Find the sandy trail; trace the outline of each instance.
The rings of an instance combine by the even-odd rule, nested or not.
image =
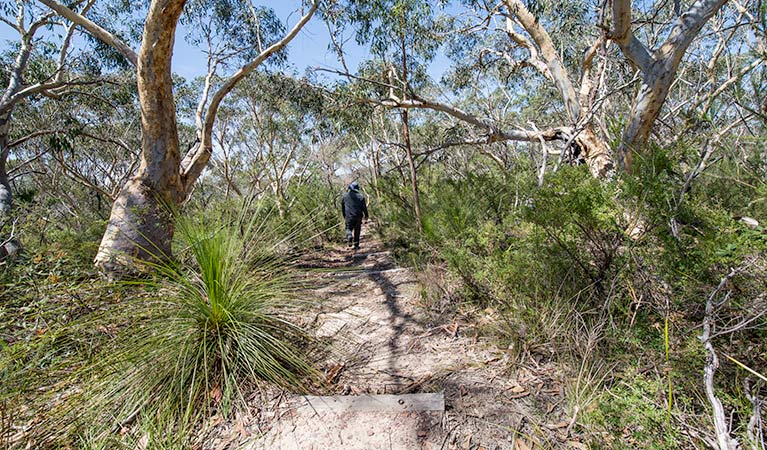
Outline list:
[[[376,241],[364,243],[356,253],[340,247],[305,257],[298,265],[307,272],[310,295],[321,300],[320,311],[309,326],[320,339],[331,343],[335,353],[325,369],[334,391],[328,394],[343,395],[346,402],[370,395],[404,395],[393,407],[385,397],[366,397],[380,406],[365,411],[319,410],[300,396],[278,395],[270,404],[254,406],[252,416],[235,418],[206,448],[283,449],[500,449],[531,448],[536,439],[526,434],[526,418],[535,415],[531,409],[547,408],[550,421],[561,422],[559,389],[548,369],[539,367],[526,376],[509,377],[509,356],[506,352],[477,338],[477,331],[454,317],[429,313],[422,306],[417,275],[410,269],[397,266],[389,253]],[[444,411],[407,409],[414,393],[444,396]],[[425,397],[430,402],[437,397]]]

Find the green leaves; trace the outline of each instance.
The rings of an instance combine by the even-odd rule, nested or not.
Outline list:
[[[70,324],[50,333],[93,348],[87,360],[75,359],[60,371],[63,380],[51,389],[55,406],[32,434],[37,439],[50,439],[63,443],[76,434],[87,435],[92,444],[125,440],[111,433],[125,427],[136,433],[136,438],[148,433],[150,447],[158,448],[168,432],[156,432],[160,428],[184,435],[196,421],[214,411],[224,415],[245,404],[246,395],[257,385],[270,384],[301,392],[318,385],[320,377],[311,364],[308,354],[314,347],[303,330],[289,322],[287,313],[295,309],[297,285],[280,253],[284,238],[280,229],[267,226],[268,215],[257,212],[252,217],[209,211],[193,218],[179,217],[177,221],[178,261],[157,266],[160,277],[132,282],[116,287],[132,294],[112,302],[106,302]]]
[[[192,0],[187,3],[181,21],[189,30],[187,40],[196,45],[209,42],[214,46],[211,50],[222,60],[233,58],[240,62],[252,60],[264,49],[281,38],[285,33],[285,27],[277,17],[272,8],[261,6],[254,6],[251,1],[229,0]],[[283,52],[269,58],[266,63],[278,65],[286,60]]]

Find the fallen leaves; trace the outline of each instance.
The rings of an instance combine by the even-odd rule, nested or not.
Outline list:
[[[219,404],[221,402],[223,395],[222,389],[217,385],[215,385],[211,390],[209,394],[211,399],[215,404]]]
[[[532,450],[532,449],[529,444],[525,441],[521,439],[517,439],[515,442],[515,450]]]

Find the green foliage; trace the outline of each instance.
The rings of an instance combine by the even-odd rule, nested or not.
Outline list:
[[[261,51],[280,39],[285,32],[285,28],[271,7],[258,6],[235,0],[191,0],[185,8],[181,23],[188,26],[187,41],[195,45],[212,42],[217,52],[231,54],[226,57],[243,63],[254,59]],[[267,64],[278,65],[287,60],[285,52],[281,52],[267,59]]]
[[[676,448],[693,446],[683,429],[696,420],[708,427],[707,405],[701,403],[700,386],[705,355],[697,336],[705,299],[729,268],[750,264],[747,275],[730,280],[732,293],[718,315],[719,324],[734,323],[762,310],[758,299],[767,283],[763,270],[767,246],[764,224],[753,229],[736,219],[745,215],[762,221],[763,180],[752,176],[763,171],[763,163],[754,163],[742,176],[725,160],[691,181],[689,190],[682,193],[690,170],[678,162],[695,156],[696,150],[686,143],[670,148],[652,148],[637,159],[633,172],[611,181],[595,180],[584,167],[560,167],[556,173],[547,173],[543,187],[536,187],[534,170],[500,173],[486,170],[480,175],[473,169],[449,175],[430,166],[421,180],[423,232],[418,234],[408,201],[407,181],[388,176],[379,187],[384,196],[385,237],[390,244],[399,246],[398,256],[409,262],[442,264],[460,280],[457,301],[471,304],[497,319],[481,328],[514,354],[556,360],[573,381],[567,388],[567,405],[580,407],[582,431],[594,445],[613,448]],[[717,340],[716,347],[757,371],[763,371],[765,320],[755,319],[754,328]],[[747,418],[749,406],[742,396],[738,372],[747,373],[733,364],[724,363],[717,374],[717,389],[727,408]],[[583,373],[583,364],[604,369]],[[658,372],[636,371],[649,363]]]
[[[678,449],[682,441],[682,431],[674,424],[668,422],[662,396],[664,387],[661,381],[653,381],[639,375],[633,378],[628,379],[604,391],[584,413],[584,423],[589,426],[594,444],[598,444],[606,448],[627,449],[639,448],[658,449]]]
[[[341,188],[316,180],[312,180],[304,184],[291,186],[288,190],[290,205],[287,211],[285,221],[295,233],[294,241],[303,246],[318,245],[328,242],[338,242],[343,236],[342,220],[340,207],[341,201]]]
[[[39,355],[27,353],[37,348],[52,355],[68,354],[70,359],[56,359],[39,381],[52,394],[36,401],[51,402],[52,409],[30,435],[34,443],[49,440],[64,443],[74,435],[86,436],[90,446],[117,439],[110,432],[124,423],[138,422],[138,433],[148,433],[151,448],[182,447],[187,444],[165,442],[215,410],[224,415],[245,403],[246,393],[264,383],[304,391],[317,387],[320,380],[306,353],[313,347],[303,330],[288,321],[285,314],[297,307],[297,286],[281,252],[284,230],[270,227],[260,213],[252,220],[212,211],[177,220],[177,263],[157,266],[158,277],[117,287],[132,293],[107,302],[48,332],[52,339],[5,348],[0,372],[6,380],[22,380],[43,363]],[[19,390],[29,389],[17,384]]]

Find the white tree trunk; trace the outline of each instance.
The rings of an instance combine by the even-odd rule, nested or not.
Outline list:
[[[153,0],[146,20],[137,67],[138,77],[137,81],[142,122],[142,150],[141,163],[137,173],[123,188],[113,206],[108,224],[95,260],[97,268],[113,275],[123,271],[134,271],[136,261],[154,262],[171,257],[170,244],[173,234],[171,211],[186,197],[179,170],[181,158],[179,148],[175,104],[172,90],[171,61],[176,26],[186,0]]]
[[[613,167],[612,158],[609,147],[595,132],[591,123],[582,123],[587,116],[588,105],[584,103],[592,88],[589,73],[597,45],[587,54],[584,60],[584,77],[582,81],[580,99],[577,94],[569,75],[551,38],[540,22],[525,6],[521,0],[503,0],[507,7],[516,18],[533,40],[539,51],[533,58],[542,57],[545,64],[545,70],[542,74],[553,81],[564,103],[566,113],[574,129],[582,129],[573,139],[573,143],[579,150],[594,177],[603,178],[609,174]],[[530,43],[524,43],[524,38],[515,34],[507,21],[507,32],[514,41],[527,47],[532,51],[535,47]],[[542,64],[533,64],[540,71],[544,69]]]
[[[169,206],[159,199],[156,191],[144,183],[141,176],[137,176],[128,181],[119,194],[112,207],[110,218],[95,261],[100,270],[111,275],[116,275],[141,270],[135,265],[138,261],[155,263],[167,260],[171,254],[171,241],[173,234],[173,223]]]
[[[630,171],[632,166],[633,153],[642,149],[647,143],[654,123],[658,116],[676,76],[681,60],[690,44],[710,18],[723,7],[727,0],[696,0],[677,20],[667,39],[656,49],[651,51],[638,40],[631,29],[631,0],[612,0],[613,26],[610,32],[610,38],[617,43],[628,60],[639,69],[642,75],[642,84],[635,97],[622,138],[618,153],[619,162],[624,171]]]
[[[622,138],[618,153],[619,163],[625,170],[630,170],[633,163],[633,153],[645,146],[649,139],[654,123],[658,116],[667,96],[677,69],[671,70],[658,69],[646,74],[636,95],[629,114],[628,121],[622,135]]]
[[[172,210],[179,206],[190,193],[195,182],[209,161],[212,150],[212,131],[218,108],[223,99],[236,85],[270,56],[284,48],[310,19],[319,6],[319,0],[315,0],[309,10],[285,37],[262,52],[228,79],[214,95],[206,113],[201,132],[201,143],[193,148],[182,161],[179,147],[176,114],[171,75],[171,61],[176,28],[186,0],[152,0],[145,24],[141,48],[137,58],[138,89],[143,131],[141,163],[137,173],[123,188],[113,206],[108,224],[95,260],[96,266],[111,275],[135,271],[135,262],[164,260],[171,257],[171,242],[173,235]],[[131,52],[117,39],[108,39],[107,43],[117,48],[131,60]],[[80,25],[99,36],[97,25],[73,16]],[[61,10],[61,4],[45,0],[46,4],[52,4]]]
[[[9,153],[8,143],[9,139],[10,111],[0,116],[0,223],[4,222],[10,215],[12,204],[12,195],[6,166]]]

